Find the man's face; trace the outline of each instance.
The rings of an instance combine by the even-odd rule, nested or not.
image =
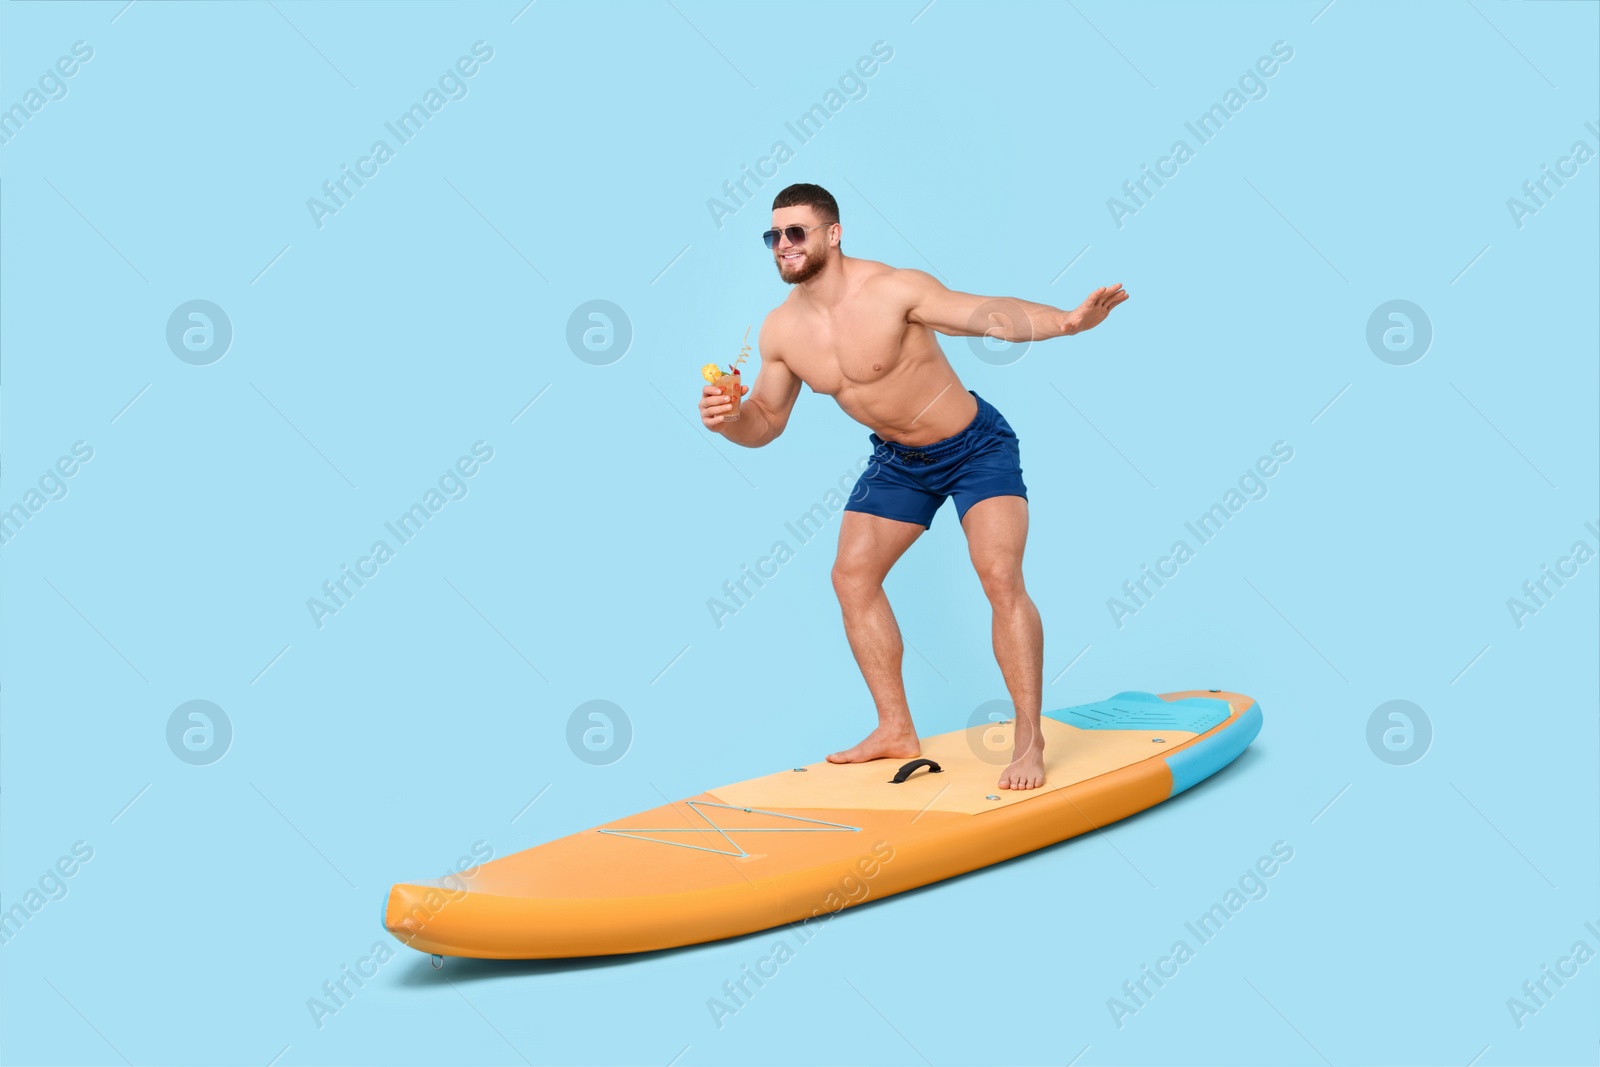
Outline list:
[[[773,254],[781,279],[790,284],[800,284],[815,276],[824,269],[832,253],[829,241],[830,226],[824,225],[813,208],[807,206],[779,209],[773,213],[772,228],[781,232]],[[791,226],[807,227],[804,243],[794,245],[782,231]]]

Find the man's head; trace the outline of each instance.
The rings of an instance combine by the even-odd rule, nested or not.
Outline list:
[[[837,202],[828,191],[814,184],[793,184],[782,190],[773,202],[772,229],[778,231],[772,249],[781,280],[791,284],[800,284],[818,275],[836,254],[842,254],[842,233]],[[793,239],[794,227],[802,228],[799,242]]]

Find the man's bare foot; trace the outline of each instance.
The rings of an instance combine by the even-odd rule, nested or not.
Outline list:
[[[1038,788],[1044,784],[1045,776],[1042,754],[1042,746],[1035,745],[1028,752],[1016,757],[1003,773],[998,782],[999,788],[1022,790]]]
[[[896,726],[880,726],[874,730],[859,744],[849,749],[828,755],[827,760],[832,763],[854,763],[886,758],[911,758],[920,755],[920,743],[913,725],[909,722]]]

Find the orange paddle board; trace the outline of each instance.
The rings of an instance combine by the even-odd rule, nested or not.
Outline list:
[[[1156,695],[1136,692],[1044,714],[1046,785],[1031,791],[998,790],[995,784],[1011,747],[1011,723],[989,723],[923,739],[922,762],[894,760],[838,765],[821,762],[729,785],[515,853],[447,878],[398,883],[388,892],[383,917],[385,928],[409,947],[434,955],[506,959],[571,957],[636,952],[716,940],[786,924],[821,920],[846,907],[987,866],[1106,825],[1166,800],[1226,766],[1248,746],[1260,729],[1261,713],[1254,699],[1234,693],[1197,690]]]

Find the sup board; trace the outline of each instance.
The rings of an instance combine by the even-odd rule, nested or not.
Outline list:
[[[555,958],[629,953],[711,941],[788,924],[826,920],[841,909],[981,868],[1102,827],[1167,800],[1222,769],[1243,752],[1260,730],[1261,713],[1254,699],[1227,691],[1197,690],[1162,694],[1124,692],[1100,702],[1044,713],[1046,785],[1026,792],[995,787],[1011,749],[1012,723],[987,723],[923,739],[921,758],[852,764],[813,763],[716,789],[484,863],[455,876],[395,884],[384,901],[383,926],[405,945],[432,955],[506,959]]]

